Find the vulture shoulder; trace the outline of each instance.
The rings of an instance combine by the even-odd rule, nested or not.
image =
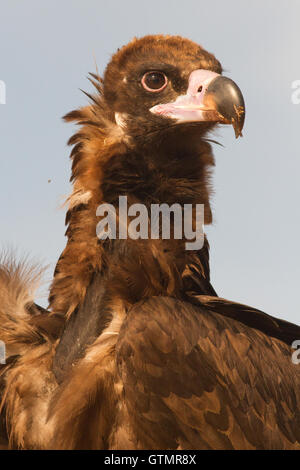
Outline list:
[[[196,306],[173,298],[154,297],[133,306],[122,325],[117,346],[117,368],[124,386],[123,400],[127,409],[131,428],[137,447],[155,449],[300,449],[300,369],[292,363],[290,347],[283,341],[217,312],[212,305],[208,308],[205,304]],[[236,304],[234,312],[243,314],[243,307]],[[299,327],[295,327],[295,333],[299,334]]]

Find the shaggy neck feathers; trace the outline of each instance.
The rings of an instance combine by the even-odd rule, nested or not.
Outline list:
[[[82,127],[69,141],[73,148],[71,154],[73,191],[67,201],[68,209],[66,217],[68,242],[57,264],[49,298],[51,311],[69,316],[84,299],[88,287],[95,272],[104,272],[108,266],[118,265],[119,272],[116,276],[115,284],[119,294],[122,290],[128,294],[120,279],[124,276],[128,278],[127,268],[130,263],[127,257],[138,251],[140,256],[144,256],[143,261],[150,268],[154,258],[159,259],[157,252],[168,252],[158,263],[165,265],[165,275],[171,277],[170,270],[175,257],[180,260],[179,265],[175,263],[174,272],[182,272],[186,263],[187,254],[182,252],[182,243],[163,243],[160,239],[154,245],[150,239],[139,243],[126,241],[126,249],[120,249],[120,241],[115,243],[118,253],[113,254],[111,244],[100,242],[96,235],[96,226],[99,220],[96,216],[96,208],[103,202],[116,204],[120,195],[127,195],[128,203],[141,202],[148,206],[152,203],[201,203],[205,205],[205,223],[211,223],[209,172],[213,162],[210,145],[199,137],[199,131],[196,127],[184,128],[171,127],[155,134],[145,135],[143,140],[140,135],[127,134],[123,126],[118,126],[102,95],[101,79],[93,75],[93,83],[99,93],[95,96],[89,96],[92,101],[91,105],[72,112],[65,116],[66,122],[75,121]],[[161,279],[157,283],[156,288],[141,287],[141,292],[155,295]],[[131,266],[132,277],[141,276],[137,272],[139,266]],[[152,261],[144,259],[150,248]],[[142,281],[149,284],[149,279],[142,275]],[[174,289],[177,284],[174,280],[170,283]],[[135,291],[140,292],[134,285]]]

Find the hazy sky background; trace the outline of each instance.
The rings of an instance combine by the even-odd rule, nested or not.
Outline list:
[[[1,244],[18,247],[19,254],[28,253],[50,266],[45,280],[50,281],[56,261],[65,245],[64,211],[58,208],[70,190],[69,179],[70,173],[69,150],[65,143],[75,128],[61,122],[61,115],[87,102],[79,88],[92,90],[86,76],[88,71],[95,71],[94,55],[101,73],[113,52],[133,37],[156,33],[178,34],[196,41],[215,54],[222,63],[227,75],[238,83],[244,94],[247,110],[247,116],[243,139],[235,140],[232,128],[220,128],[215,137],[226,147],[213,146],[216,159],[214,181],[215,194],[213,199],[214,223],[207,231],[211,247],[212,282],[220,296],[252,305],[274,315],[299,323],[300,240],[299,185],[300,162],[299,147],[300,105],[291,104],[292,82],[300,78],[300,0],[208,0],[186,0],[182,1],[160,0],[139,1],[53,0],[1,1],[0,16],[0,79],[5,81],[7,88],[7,105],[0,105],[0,138]]]

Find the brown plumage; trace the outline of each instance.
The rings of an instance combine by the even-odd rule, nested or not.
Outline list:
[[[241,133],[244,111],[235,105],[242,102],[236,86],[226,79],[220,81],[221,66],[214,56],[193,42],[173,36],[148,36],[133,41],[115,54],[106,70],[103,82],[97,74],[90,77],[97,93],[89,96],[92,104],[66,115],[65,121],[77,121],[81,129],[70,139],[73,189],[66,218],[68,242],[57,264],[50,292],[49,313],[35,305],[33,287],[38,279],[38,272],[19,264],[3,260],[0,271],[0,339],[7,344],[7,363],[1,366],[0,391],[2,397],[0,431],[0,444],[11,448],[40,449],[300,449],[300,366],[293,365],[291,343],[300,337],[300,328],[251,308],[218,297],[210,283],[208,241],[199,251],[186,251],[185,239],[113,240],[100,241],[96,235],[96,208],[103,202],[117,206],[119,195],[126,195],[130,204],[140,202],[148,208],[154,203],[204,204],[206,225],[212,221],[210,205],[210,174],[214,161],[207,133],[219,122],[232,123],[237,136]],[[197,84],[193,97],[210,96],[209,107],[199,119],[179,121],[166,113],[179,97],[189,98],[194,76]],[[163,89],[153,90],[142,87],[145,74],[155,71],[159,74],[150,77],[153,81],[168,77]],[[233,107],[228,100],[218,101],[227,85],[238,94]],[[203,74],[211,80],[204,91],[198,82]]]

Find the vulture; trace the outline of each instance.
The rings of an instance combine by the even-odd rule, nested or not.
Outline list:
[[[66,115],[64,120],[79,124],[78,131],[70,138],[73,190],[67,201],[67,244],[57,263],[49,295],[49,306],[46,310],[34,303],[35,289],[40,279],[40,268],[18,261],[11,255],[2,256],[0,271],[0,339],[6,347],[6,361],[0,365],[1,447],[9,449],[102,449],[167,450],[206,449],[220,450],[300,449],[300,368],[292,345],[300,339],[300,327],[248,306],[218,297],[210,281],[209,245],[205,236],[201,248],[186,249],[186,236],[177,239],[172,230],[170,237],[102,237],[97,236],[98,207],[105,204],[116,208],[116,218],[120,222],[119,197],[126,196],[128,205],[141,204],[149,210],[153,204],[204,206],[204,226],[212,222],[210,177],[214,163],[210,134],[220,124],[232,125],[236,137],[241,136],[245,115],[244,97],[235,81],[222,75],[221,63],[200,45],[179,36],[151,35],[135,39],[117,51],[108,65],[102,79],[97,72],[89,77],[95,89],[87,105]],[[196,223],[196,212],[192,210],[192,225]],[[170,217],[171,230],[176,222]]]

